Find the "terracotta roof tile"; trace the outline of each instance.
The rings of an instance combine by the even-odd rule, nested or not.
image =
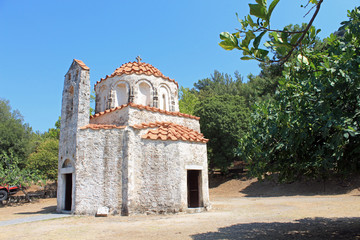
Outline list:
[[[72,59],[79,64],[79,66],[85,70],[89,70],[91,69],[87,66],[86,65],[83,61],[75,59]]]
[[[171,111],[160,110],[159,108],[151,107],[146,106],[133,103],[128,103],[114,108],[108,109],[102,112],[97,113],[91,116],[90,115],[90,119],[103,115],[107,113],[112,112],[117,110],[122,109],[129,106],[135,108],[142,110],[145,110],[154,112],[158,112],[163,114],[176,116],[185,117],[187,118],[199,120],[201,118],[199,117],[194,116],[186,114],[185,114],[178,112],[169,112]]]
[[[138,62],[134,61],[136,62],[129,62],[124,64],[115,70],[111,75],[107,75],[95,84],[95,86],[101,82],[106,80],[107,78],[115,76],[120,76],[124,74],[131,75],[129,74],[134,74],[141,75],[139,74],[149,75],[147,76],[153,75],[157,77],[160,77],[171,82],[175,83],[178,88],[178,84],[175,80],[165,76],[161,73],[159,69],[156,68],[150,64],[142,62]]]
[[[87,125],[79,128],[83,130],[84,129],[91,129],[95,130],[102,129],[123,129],[127,126],[118,126],[114,125],[98,124],[89,124]]]
[[[147,133],[141,137],[145,139],[158,140],[164,140],[162,141],[168,140],[177,141],[177,140],[207,143],[209,140],[204,138],[203,134],[191,129],[181,125],[169,122],[160,122],[156,121],[155,123],[148,123],[136,124],[131,127],[137,129],[156,128],[154,129],[149,129]]]

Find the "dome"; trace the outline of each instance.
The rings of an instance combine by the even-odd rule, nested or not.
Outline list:
[[[150,64],[142,62],[140,57],[137,57],[137,61],[125,63],[118,68],[111,74],[102,79],[95,84],[96,102],[95,112],[97,113],[129,103],[133,103],[145,106],[158,108],[167,111],[179,111],[178,102],[178,84],[175,80],[165,76],[156,68]]]
[[[156,77],[160,77],[164,79],[174,83],[178,86],[178,84],[175,80],[165,76],[161,73],[161,71],[150,64],[137,60],[139,61],[129,62],[122,65],[118,68],[110,75],[108,75],[104,78],[103,78],[95,84],[95,86],[99,83],[107,79],[108,78],[115,76],[120,76],[124,74],[130,75],[131,74],[135,74],[139,75],[143,74],[148,76],[152,75]]]

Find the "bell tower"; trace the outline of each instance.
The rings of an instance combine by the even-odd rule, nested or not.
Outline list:
[[[68,71],[65,76],[62,100],[60,137],[59,146],[58,175],[57,208],[58,212],[74,212],[75,181],[76,177],[75,172],[77,153],[77,136],[80,127],[89,124],[90,106],[90,81],[89,68],[80,60],[74,59]]]

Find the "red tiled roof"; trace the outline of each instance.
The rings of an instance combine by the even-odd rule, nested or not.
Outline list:
[[[198,120],[201,118],[199,117],[193,116],[191,115],[178,112],[174,112],[158,109],[160,108],[151,107],[137,104],[133,103],[129,103],[110,109],[108,109],[102,112],[97,113],[91,116],[90,115],[90,119],[103,115],[107,113],[122,109],[128,106],[142,110],[147,110],[149,111],[163,113],[163,114],[177,116],[189,118]]]
[[[178,88],[178,84],[175,80],[165,76],[156,68],[154,67],[150,64],[142,62],[129,62],[124,64],[120,67],[115,70],[111,75],[107,75],[105,78],[101,78],[101,80],[96,82],[95,86],[108,78],[115,76],[120,76],[124,74],[135,74],[139,75],[142,74],[150,76],[151,75],[158,77],[160,77],[171,82],[174,82],[177,86]]]
[[[75,59],[72,59],[79,64],[79,66],[85,70],[89,70],[91,69],[87,66],[86,65],[83,61]]]
[[[89,129],[89,128],[94,130],[103,129],[123,129],[127,126],[118,126],[114,125],[98,124],[89,124],[87,125],[79,128],[82,129]]]
[[[191,129],[181,125],[169,122],[159,122],[157,121],[153,123],[148,123],[136,124],[131,127],[136,129],[157,128],[155,129],[150,129],[146,134],[141,137],[145,139],[158,140],[170,140],[175,141],[180,140],[184,141],[199,142],[206,143],[210,140],[204,138],[203,134]]]

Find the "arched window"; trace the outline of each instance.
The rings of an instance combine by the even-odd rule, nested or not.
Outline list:
[[[141,82],[139,85],[138,103],[139,104],[147,106],[150,106],[151,102],[150,93],[150,88],[149,84],[145,83],[146,82]]]
[[[159,89],[160,100],[159,104],[159,108],[163,110],[169,111],[169,94],[167,89],[163,86],[162,85]]]
[[[128,102],[128,93],[126,84],[122,83],[116,85],[115,89],[116,95],[116,106],[121,106],[119,105],[127,104]]]
[[[96,93],[98,97],[99,98],[96,98],[98,102],[95,104],[99,107],[97,107],[97,112],[101,112],[106,110],[107,100],[108,91],[107,86],[104,85],[100,87],[99,92]]]

